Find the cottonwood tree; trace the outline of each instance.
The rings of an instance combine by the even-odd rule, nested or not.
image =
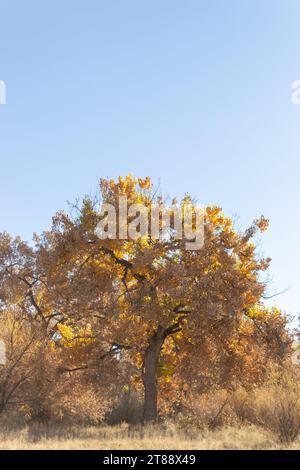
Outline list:
[[[241,382],[248,385],[262,379],[270,361],[283,361],[290,351],[290,339],[285,328],[286,320],[279,310],[265,309],[263,302],[266,287],[261,275],[268,267],[270,260],[259,258],[252,240],[256,232],[266,230],[268,223],[264,216],[257,220],[243,233],[236,232],[230,219],[225,217],[219,207],[207,207],[205,219],[205,244],[200,250],[186,250],[186,240],[172,239],[166,230],[158,240],[147,234],[135,239],[100,239],[96,231],[99,221],[99,210],[90,198],[85,198],[74,214],[59,213],[55,216],[52,229],[37,239],[36,254],[36,270],[47,279],[38,308],[46,308],[46,322],[59,312],[65,323],[81,337],[80,328],[90,331],[90,354],[75,369],[98,367],[109,358],[115,360],[116,372],[122,361],[131,364],[131,380],[144,388],[144,421],[156,420],[158,409],[158,387],[161,393],[180,393],[171,384],[181,385],[186,390],[202,390],[217,384],[221,387],[231,389]],[[161,202],[161,198],[155,196],[150,179],[137,179],[130,176],[115,181],[101,180],[101,203],[111,204],[115,207],[118,234],[121,228],[118,224],[119,198],[126,196],[129,207],[133,204],[142,204],[149,209],[156,202]],[[188,195],[178,204],[181,210],[194,203]],[[38,316],[39,312],[34,303],[29,292],[29,298]],[[137,217],[131,214],[126,222],[131,223]]]

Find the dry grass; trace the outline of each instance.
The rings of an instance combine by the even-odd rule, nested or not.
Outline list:
[[[17,431],[2,431],[0,435],[0,450],[41,449],[57,450],[61,449],[72,450],[78,449],[87,450],[129,450],[147,449],[165,450],[170,449],[174,450],[235,449],[300,449],[300,440],[295,441],[291,446],[280,444],[273,435],[254,426],[228,427],[212,430],[185,433],[172,426],[165,428],[160,427],[134,428],[127,425],[120,425],[112,427],[107,426],[70,429],[51,428],[47,430],[43,427],[33,429],[27,428]]]

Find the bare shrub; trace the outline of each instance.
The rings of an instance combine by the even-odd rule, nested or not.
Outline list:
[[[109,400],[105,398],[97,388],[91,384],[83,383],[79,380],[72,383],[72,389],[64,392],[55,402],[55,396],[52,397],[52,412],[53,418],[57,421],[61,421],[78,424],[95,425],[100,423],[104,420],[105,414],[109,406]]]
[[[254,405],[254,423],[262,426],[266,429],[276,434],[280,442],[287,443],[291,443],[297,438],[300,433],[300,383],[298,374],[286,372],[279,377],[275,377],[270,385],[261,389],[255,394]]]
[[[234,421],[234,417],[229,405],[229,394],[224,390],[218,390],[213,393],[207,394],[203,394],[197,397],[189,397],[189,402],[179,414],[177,418],[177,422],[180,428],[192,432],[198,429],[214,429],[231,423]]]
[[[230,405],[233,412],[239,422],[245,424],[250,423],[254,423],[255,421],[254,399],[253,394],[243,388],[236,390],[233,394],[230,400]]]
[[[129,390],[130,391],[124,391],[120,399],[114,405],[109,413],[107,414],[106,419],[107,423],[113,425],[119,424],[124,422],[130,424],[137,424],[141,423],[142,419],[143,408],[143,404],[138,395],[134,392]]]

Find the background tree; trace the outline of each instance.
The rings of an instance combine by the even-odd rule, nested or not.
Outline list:
[[[0,368],[0,413],[18,411],[24,416],[40,421],[80,416],[93,421],[103,418],[107,405],[114,395],[112,381],[107,377],[108,371],[101,368],[101,349],[99,349],[99,361],[95,352],[91,361],[89,354],[91,342],[95,351],[99,344],[92,336],[88,323],[81,329],[79,320],[73,327],[68,325],[68,309],[59,310],[63,302],[58,295],[59,277],[61,273],[58,265],[51,271],[46,261],[43,267],[39,261],[45,253],[37,248],[31,248],[18,238],[14,239],[4,232],[0,237],[0,338],[5,347],[5,362]],[[51,260],[51,250],[47,250],[46,260]],[[79,373],[74,378],[73,370]],[[87,403],[94,404],[87,409]],[[117,373],[114,381],[117,383]]]

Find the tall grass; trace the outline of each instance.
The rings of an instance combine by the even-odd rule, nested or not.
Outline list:
[[[133,450],[144,449],[149,450],[153,449],[160,450],[174,449],[178,450],[231,449],[270,449],[289,448],[286,444],[279,443],[272,434],[258,427],[246,425],[242,426],[223,427],[212,430],[206,429],[192,434],[187,434],[173,425],[167,426],[151,426],[145,427],[137,426],[133,427],[123,424],[124,425],[77,428],[70,428],[54,427],[48,428],[42,425],[33,428],[25,427],[21,430],[15,431],[3,430],[0,434],[0,450],[10,450],[19,449],[32,450],[44,449],[57,450],[61,449],[106,450],[128,449]],[[300,442],[295,441],[290,449],[300,447]]]

